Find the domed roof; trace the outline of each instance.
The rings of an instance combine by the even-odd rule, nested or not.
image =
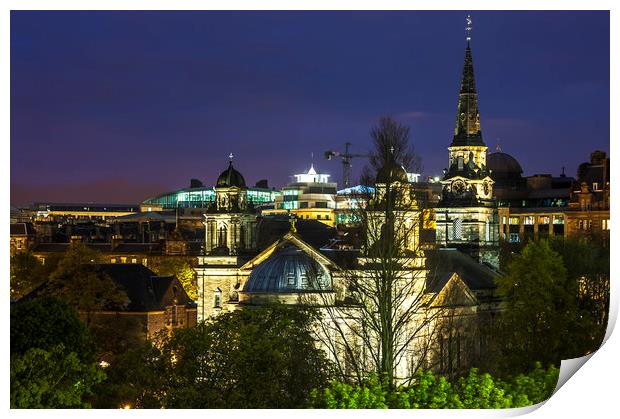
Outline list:
[[[309,255],[295,246],[289,244],[275,250],[271,256],[253,269],[243,288],[243,293],[293,293],[331,290],[331,277],[326,268],[321,265]]]
[[[221,173],[218,178],[216,184],[217,187],[229,187],[234,186],[243,188],[247,186],[244,179],[240,172],[233,168],[232,161],[230,161],[229,166],[226,170]]]
[[[491,170],[492,174],[510,174],[521,175],[523,171],[520,165],[516,159],[510,155],[502,152],[495,152],[489,154],[487,158],[487,169]]]
[[[397,181],[403,183],[408,183],[408,178],[407,173],[403,166],[398,164],[393,160],[391,160],[384,165],[378,172],[376,178],[376,184],[385,184]]]

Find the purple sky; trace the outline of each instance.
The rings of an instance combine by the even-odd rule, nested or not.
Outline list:
[[[227,164],[228,153],[235,153],[235,164],[251,186],[262,177],[278,188],[290,180],[290,175],[308,169],[312,151],[316,168],[341,182],[341,163],[322,159],[324,150],[343,148],[346,141],[353,142],[352,151],[362,153],[370,148],[369,128],[383,115],[391,115],[411,127],[412,139],[423,160],[425,175],[438,175],[447,164],[447,148],[452,137],[464,51],[464,12],[30,12],[11,12],[11,204],[23,205],[36,201],[138,202],[150,196],[187,186],[193,177],[211,186]],[[609,12],[473,12],[474,27],[472,44],[483,136],[491,151],[499,141],[503,150],[520,160],[526,175],[537,173],[559,174],[563,165],[570,176],[594,148],[609,152]],[[358,173],[364,163],[356,159],[353,173]]]

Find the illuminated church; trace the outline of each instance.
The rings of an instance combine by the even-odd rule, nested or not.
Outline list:
[[[487,148],[482,137],[478,99],[475,81],[470,37],[468,35],[453,139],[449,147],[449,163],[442,180],[442,197],[436,209],[436,237],[437,245],[456,248],[469,255],[479,262],[499,269],[499,221],[496,203],[493,192],[493,183],[490,171],[487,167]]]
[[[366,229],[356,240],[316,220],[294,219],[281,215],[260,215],[248,199],[244,177],[233,166],[232,159],[215,183],[216,201],[204,216],[205,234],[205,252],[196,268],[199,289],[198,321],[207,320],[226,312],[276,301],[293,306],[309,304],[333,315],[325,317],[324,324],[341,323],[354,328],[350,323],[360,303],[348,280],[352,275],[368,281],[378,278],[378,261],[395,246],[401,250],[389,256],[394,260],[395,274],[406,289],[405,300],[417,305],[406,329],[411,330],[439,311],[449,308],[451,313],[457,313],[458,321],[446,326],[444,315],[437,316],[397,359],[397,376],[408,377],[418,364],[451,372],[474,365],[484,354],[484,339],[477,335],[480,322],[488,322],[498,310],[499,302],[494,295],[494,269],[498,264],[497,213],[493,198],[493,183],[486,166],[486,146],[482,140],[470,45],[468,39],[454,138],[449,148],[450,163],[443,179],[443,194],[437,213],[436,247],[421,246],[420,239],[422,212],[405,170],[394,158],[393,152],[376,175],[375,186],[364,211]],[[436,340],[431,351],[423,353],[419,350],[431,336]],[[347,306],[346,315],[334,309]],[[332,359],[342,355],[332,351]]]

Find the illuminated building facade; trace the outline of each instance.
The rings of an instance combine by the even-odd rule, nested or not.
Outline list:
[[[141,206],[146,209],[151,208],[151,210],[163,209],[186,208],[207,208],[216,201],[216,192],[213,187],[195,186],[194,187],[186,188],[175,191],[162,194],[152,198],[147,199],[142,202]],[[247,199],[252,202],[256,207],[267,204],[273,204],[277,196],[281,193],[264,187],[255,186],[246,189],[245,192]]]
[[[547,175],[538,175],[522,178],[520,167],[516,159],[512,158],[510,181],[506,182],[506,165],[500,163],[508,160],[503,156],[500,162],[495,163],[495,155],[505,153],[494,153],[489,156],[490,163],[494,165],[493,173],[503,190],[499,203],[500,229],[500,239],[511,244],[519,244],[531,239],[541,239],[552,236],[567,237],[586,236],[601,240],[604,245],[609,244],[610,218],[610,192],[609,159],[603,151],[594,151],[590,157],[590,161],[581,164],[578,169],[577,178],[568,177],[563,174],[558,177]]]
[[[70,220],[81,221],[104,220],[115,217],[132,214],[140,211],[139,205],[123,204],[106,204],[84,203],[34,203],[33,207],[34,217],[35,221],[45,221],[56,222],[61,221],[65,222]]]
[[[487,167],[487,148],[483,140],[480,125],[480,118],[470,42],[469,37],[467,43],[453,140],[449,147],[449,165],[442,180],[442,197],[436,209],[436,240],[438,245],[456,248],[468,254],[481,263],[485,263],[495,268],[499,268],[499,236],[498,215],[493,193],[494,182]]]
[[[312,165],[307,173],[298,174],[294,175],[295,181],[287,185],[282,188],[282,194],[275,198],[275,206],[274,210],[265,210],[262,214],[289,213],[293,214],[300,219],[315,219],[329,226],[335,226],[336,193],[337,185],[335,182],[329,182],[329,174],[318,174]]]

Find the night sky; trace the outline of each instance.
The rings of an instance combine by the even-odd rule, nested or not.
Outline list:
[[[258,179],[267,178],[270,186],[282,187],[293,173],[308,170],[313,152],[316,170],[329,173],[341,183],[340,161],[326,161],[322,154],[329,149],[342,149],[346,141],[353,142],[352,151],[362,153],[370,149],[369,129],[383,115],[390,115],[411,127],[411,138],[423,160],[425,175],[439,175],[448,161],[447,147],[452,139],[465,44],[465,12],[50,12],[11,12],[11,204],[26,205],[35,201],[136,203],[154,195],[188,186],[191,177],[212,186],[233,151],[235,164],[251,187]],[[609,12],[536,12],[472,12],[474,24],[472,45],[483,136],[491,152],[499,142],[503,151],[519,159],[526,175],[541,173],[559,174],[563,165],[570,176],[595,148],[609,152]],[[364,161],[354,160],[354,173],[359,173]]]

